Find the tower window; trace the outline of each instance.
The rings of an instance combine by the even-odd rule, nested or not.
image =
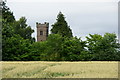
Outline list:
[[[43,35],[43,31],[40,31],[40,35]]]

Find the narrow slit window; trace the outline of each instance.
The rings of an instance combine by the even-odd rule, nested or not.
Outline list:
[[[40,35],[43,35],[43,31],[40,31]]]

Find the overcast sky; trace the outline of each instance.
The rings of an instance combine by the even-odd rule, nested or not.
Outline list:
[[[21,17],[24,16],[27,18],[27,22],[35,31],[35,33],[33,35],[35,38],[36,36],[36,22],[42,23],[47,22],[49,22],[49,30],[51,29],[51,25],[55,23],[56,22],[56,18],[60,10],[63,14],[64,14],[68,23],[68,24],[72,30],[74,36],[81,37],[82,37],[83,40],[85,38],[83,37],[89,34],[102,34],[102,35],[107,32],[111,33],[115,33],[118,34],[118,1],[120,0],[7,0],[7,5],[11,10],[14,14],[14,15],[17,20]]]

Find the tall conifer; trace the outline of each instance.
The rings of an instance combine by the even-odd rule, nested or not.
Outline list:
[[[64,36],[67,37],[72,37],[72,30],[71,30],[69,25],[68,27],[67,21],[66,23],[65,18],[64,16],[60,11],[58,15],[57,16],[57,20],[56,18],[57,22],[55,22],[52,26],[51,32],[54,34],[59,34],[63,36],[64,38]]]

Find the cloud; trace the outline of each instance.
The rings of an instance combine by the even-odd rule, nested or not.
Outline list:
[[[70,26],[71,30],[72,29],[74,36],[79,36],[77,37],[88,35],[89,33],[94,34],[92,33],[97,33],[104,34],[105,32],[109,32],[113,33],[113,32],[117,33],[118,25],[117,20],[118,16],[117,15],[118,11],[117,6],[118,5],[117,2],[118,0],[83,0],[58,0],[60,1],[56,0],[28,0],[9,0],[7,3],[7,4],[13,12],[16,18],[17,19],[18,19],[22,16],[24,16],[27,18],[27,22],[35,31],[35,33],[33,35],[35,38],[36,34],[36,22],[44,23],[45,22],[49,22],[50,24],[50,28],[51,30],[51,25],[56,22],[56,17],[59,11],[62,11],[66,18],[66,20]],[[94,1],[93,3],[92,1]]]

